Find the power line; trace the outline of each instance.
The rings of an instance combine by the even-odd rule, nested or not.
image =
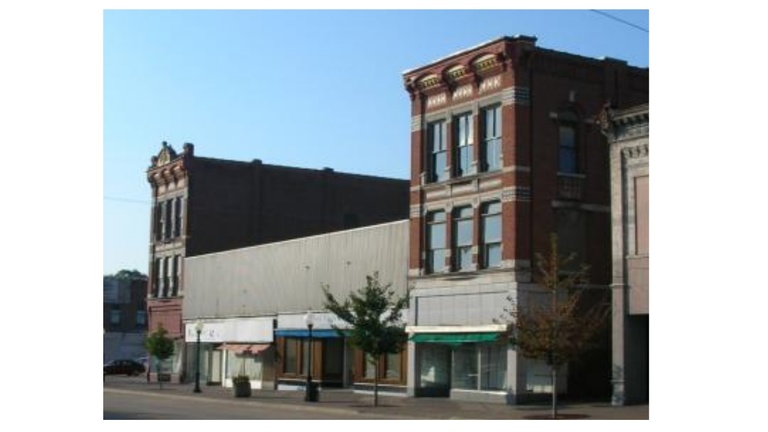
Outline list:
[[[649,34],[649,30],[627,21],[602,11],[596,10],[589,10],[591,11],[617,21],[635,28],[645,32]]]
[[[132,203],[149,205],[151,203],[147,201],[133,199],[116,197],[104,196],[104,200],[109,201],[115,201]]]

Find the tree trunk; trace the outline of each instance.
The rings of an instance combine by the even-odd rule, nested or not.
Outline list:
[[[557,365],[551,365],[552,389],[552,419],[557,419]]]
[[[378,406],[378,378],[379,362],[379,358],[377,355],[375,362],[374,384],[374,393],[373,406],[376,407]]]

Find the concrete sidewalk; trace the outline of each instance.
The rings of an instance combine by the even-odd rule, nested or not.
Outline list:
[[[201,393],[193,393],[193,384],[164,384],[162,390],[157,383],[148,384],[141,378],[107,377],[104,383],[104,389],[109,391],[160,394],[172,397],[216,399],[221,402],[234,403],[248,403],[259,405],[279,404],[283,408],[329,413],[338,412],[375,414],[402,419],[464,419],[483,420],[528,419],[547,418],[551,412],[548,404],[535,404],[514,406],[456,401],[443,398],[413,398],[379,395],[379,407],[372,407],[373,395],[356,393],[348,389],[330,389],[320,390],[319,402],[305,402],[303,391],[254,390],[251,398],[235,398],[232,389],[219,386],[201,386]],[[566,419],[608,419],[645,420],[649,419],[648,405],[613,407],[608,402],[582,403],[571,403],[565,402],[559,405],[558,412]]]

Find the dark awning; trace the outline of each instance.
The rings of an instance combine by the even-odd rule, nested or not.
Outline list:
[[[274,332],[276,337],[304,338],[309,338],[309,331],[306,329],[278,329]],[[332,329],[323,329],[319,330],[312,330],[312,338],[339,338],[341,337],[336,330]]]
[[[270,344],[230,344],[226,343],[217,348],[217,349],[230,351],[236,354],[244,354],[257,355],[270,347]]]
[[[418,333],[411,336],[410,341],[417,343],[437,343],[455,345],[466,343],[492,342],[498,340],[501,334],[498,332],[478,332],[474,333]]]

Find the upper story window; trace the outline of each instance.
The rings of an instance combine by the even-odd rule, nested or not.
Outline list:
[[[472,264],[473,223],[473,211],[471,207],[462,207],[454,210],[453,229],[454,246],[453,250],[454,262],[454,268],[458,271],[470,269]]]
[[[580,169],[578,162],[577,119],[576,115],[570,112],[566,112],[558,115],[559,125],[558,171],[559,173],[572,174],[578,173]]]
[[[465,113],[454,118],[455,136],[455,164],[457,176],[464,176],[471,173],[471,167],[473,156],[473,134],[472,113]]]
[[[154,211],[154,234],[155,240],[171,240],[169,239],[180,237],[182,232],[183,201],[183,197],[176,197],[157,202]]]
[[[447,162],[446,133],[446,121],[436,121],[428,124],[428,149],[429,157],[428,178],[430,182],[442,181],[447,179],[447,174],[446,170]]]
[[[446,216],[444,211],[437,211],[429,214],[427,218],[427,243],[428,247],[427,256],[427,272],[432,273],[445,271],[446,245]]]
[[[490,202],[482,205],[481,212],[482,245],[481,258],[481,267],[486,268],[499,267],[501,263],[501,205],[499,202]]]
[[[181,235],[182,215],[182,197],[177,197],[173,200],[174,204],[173,231],[173,237],[178,237]]]
[[[170,257],[164,257],[162,265],[162,274],[163,276],[161,289],[162,297],[168,297],[170,289],[170,279],[169,281],[170,273]]]
[[[112,305],[110,311],[110,323],[114,325],[120,324],[121,318],[121,313],[120,306],[118,305]]]
[[[161,273],[162,261],[160,258],[156,258],[154,263],[153,270],[153,282],[152,293],[155,298],[160,297],[161,287],[161,280],[162,282]]]
[[[482,160],[481,167],[482,171],[494,171],[501,168],[501,138],[502,134],[501,109],[500,104],[482,109],[481,113],[482,125],[482,141],[481,156]]]
[[[146,311],[144,310],[138,310],[136,313],[136,323],[137,327],[141,327],[146,326],[147,322],[146,321]]]
[[[181,256],[176,254],[173,258],[173,269],[171,287],[171,296],[178,296],[179,283],[181,276]]]

